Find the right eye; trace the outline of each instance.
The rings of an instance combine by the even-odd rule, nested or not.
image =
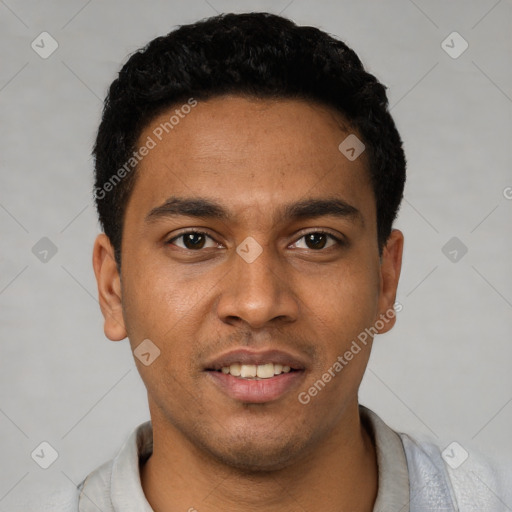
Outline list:
[[[205,242],[207,238],[213,241],[218,245],[211,236],[204,232],[200,231],[193,230],[189,230],[171,238],[165,243],[171,245],[175,245],[183,249],[188,250],[196,251],[205,248]],[[179,245],[174,243],[176,241],[180,239],[182,239],[183,245]]]

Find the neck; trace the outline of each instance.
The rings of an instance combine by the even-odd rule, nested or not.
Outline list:
[[[214,459],[192,444],[177,430],[164,421],[155,411],[151,411],[153,430],[153,453],[141,469],[141,482],[146,498],[155,512],[170,512],[176,510],[206,512],[222,512],[248,511],[285,512],[298,510],[322,510],[326,512],[344,510],[371,512],[377,495],[378,475],[375,447],[369,434],[360,421],[358,403],[346,410],[343,419],[329,437],[316,444],[313,450],[285,468],[269,472],[244,472],[228,466]]]

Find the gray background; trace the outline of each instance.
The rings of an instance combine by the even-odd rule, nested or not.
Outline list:
[[[114,1],[30,1],[0,0],[0,176],[0,310],[1,320],[0,391],[0,511],[12,511],[21,497],[48,485],[71,486],[115,454],[134,427],[149,418],[145,391],[126,341],[113,344],[104,337],[91,262],[91,247],[99,229],[92,201],[92,161],[90,154],[106,89],[130,52],[179,25],[221,12],[263,10],[284,14],[300,24],[316,25],[346,41],[375,75],[388,86],[392,113],[403,137],[408,161],[408,179],[404,201],[396,227],[404,230],[406,243],[398,300],[404,305],[394,330],[377,338],[359,398],[395,429],[434,439],[442,448],[455,439],[471,454],[472,449],[509,461],[512,455],[512,376],[509,365],[512,359],[512,279],[511,260],[512,180],[510,147],[512,139],[511,1],[312,1],[298,0],[237,2],[222,0],[128,2]],[[44,440],[60,453],[54,464],[44,471],[32,460],[31,453]],[[30,46],[43,30],[49,32],[60,46],[48,59],[42,59]],[[470,45],[457,59],[448,55],[441,43],[456,30]],[[31,250],[45,236],[57,247],[57,253],[43,262]],[[452,237],[458,237],[457,261],[449,260],[456,255],[443,248]],[[461,49],[461,40],[448,40],[452,53]],[[461,259],[461,243],[469,250]]]

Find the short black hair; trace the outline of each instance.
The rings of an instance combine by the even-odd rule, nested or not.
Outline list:
[[[174,105],[231,94],[249,97],[272,99],[302,99],[334,108],[362,139],[369,164],[369,173],[376,202],[379,255],[389,236],[402,199],[405,182],[406,161],[400,136],[389,112],[385,86],[365,70],[358,56],[342,41],[315,27],[297,25],[289,19],[265,12],[239,14],[227,13],[180,26],[166,35],[154,39],[130,56],[109,88],[92,154],[95,161],[95,199],[101,225],[114,247],[117,265],[121,265],[121,246],[124,214],[136,177],[136,161],[133,157],[140,134],[153,119]]]

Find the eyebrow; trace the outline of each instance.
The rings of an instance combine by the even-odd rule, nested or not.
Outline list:
[[[160,219],[184,216],[206,219],[215,219],[227,222],[234,220],[235,215],[227,210],[220,204],[208,198],[197,197],[187,198],[172,196],[162,204],[154,208],[147,214],[145,221],[150,223]],[[332,216],[350,220],[354,222],[358,221],[364,226],[364,220],[360,210],[339,198],[311,198],[285,205],[279,210],[280,216],[283,220],[296,220],[311,219],[326,216]]]

